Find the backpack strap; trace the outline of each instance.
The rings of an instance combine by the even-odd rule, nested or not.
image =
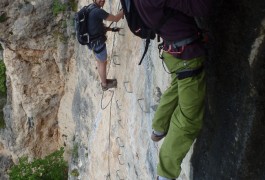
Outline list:
[[[150,42],[151,30],[149,30],[148,33],[148,35],[145,42],[145,48],[141,59],[139,63],[137,64],[140,65],[141,65],[142,62],[145,56],[145,55],[147,52]]]
[[[138,64],[138,65],[142,65],[141,64],[146,54],[150,43],[151,38],[151,34],[153,30],[157,35],[159,32],[159,30],[172,15],[173,15],[174,11],[174,10],[170,8],[166,8],[168,9],[165,9],[165,14],[160,20],[158,24],[155,28],[148,31],[148,33],[145,43],[145,48],[141,59],[139,63]],[[158,39],[160,39],[159,37]]]

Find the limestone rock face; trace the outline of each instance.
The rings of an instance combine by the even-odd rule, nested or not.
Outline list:
[[[8,99],[5,109],[5,119],[6,127],[2,129],[0,139],[1,145],[0,152],[2,157],[1,161],[5,163],[12,160],[16,163],[18,157],[24,156],[37,157],[42,157],[52,152],[61,146],[65,146],[66,151],[65,156],[69,161],[69,178],[74,179],[70,172],[77,167],[79,174],[79,179],[99,179],[117,176],[125,178],[126,176],[132,179],[154,179],[158,150],[158,146],[150,141],[151,121],[154,111],[163,90],[167,87],[169,77],[162,68],[159,60],[154,61],[150,59],[156,59],[158,54],[155,42],[150,46],[150,50],[145,61],[141,67],[137,65],[142,52],[143,42],[130,33],[124,20],[114,25],[124,28],[120,34],[109,33],[107,42],[108,50],[108,78],[118,78],[118,88],[103,93],[101,89],[94,56],[86,47],[78,44],[73,33],[73,12],[67,11],[56,16],[52,12],[53,1],[18,1],[1,1],[1,11],[7,19],[0,24],[1,29],[0,38],[4,51],[3,57],[7,68],[7,77]],[[108,12],[116,13],[120,7],[119,1],[106,2],[105,8]],[[84,1],[79,1],[79,8],[88,3]]]
[[[46,1],[1,1],[0,8],[2,15],[6,20],[0,23],[1,32],[0,33],[1,43],[4,49],[3,57],[7,69],[6,72],[7,79],[8,99],[5,109],[5,118],[6,128],[1,130],[0,140],[3,145],[0,151],[7,155],[11,155],[14,161],[19,157],[25,155],[32,157],[41,157],[50,153],[62,146],[60,135],[58,117],[58,111],[60,106],[60,102],[65,91],[65,86],[71,66],[73,66],[72,59],[74,52],[74,44],[70,37],[72,33],[66,33],[74,28],[63,25],[67,21],[67,17],[54,16],[51,10],[53,0]],[[68,13],[68,18],[72,13]]]

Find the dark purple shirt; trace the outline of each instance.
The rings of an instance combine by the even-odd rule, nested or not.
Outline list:
[[[187,38],[193,36],[198,33],[198,29],[194,17],[208,16],[210,12],[211,4],[212,0],[134,0],[137,9],[140,15],[148,27],[155,28],[159,26],[160,19],[162,19],[165,13],[165,8],[171,8],[175,10],[173,16],[167,19],[166,21],[159,30],[159,34],[164,40],[171,41],[179,41]],[[185,59],[189,59],[200,56],[204,55],[204,50],[202,42],[196,42],[191,46],[187,47],[179,58]]]

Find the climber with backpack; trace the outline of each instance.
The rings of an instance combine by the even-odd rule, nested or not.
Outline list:
[[[89,49],[93,51],[94,54],[97,61],[97,68],[101,81],[101,86],[103,91],[109,90],[107,89],[112,88],[117,88],[117,79],[107,79],[107,75],[106,71],[107,65],[107,52],[106,43],[105,43],[107,39],[106,34],[107,31],[117,32],[121,29],[117,27],[112,28],[104,26],[103,20],[108,21],[114,22],[118,22],[124,15],[123,10],[121,10],[115,15],[110,14],[103,9],[104,3],[105,5],[105,0],[93,0],[93,3],[87,6],[83,7],[80,11],[76,13],[75,18],[75,25],[77,38],[80,44],[87,45]]]
[[[194,17],[201,17],[210,15],[212,0],[202,0],[198,1],[184,0],[121,0],[126,18],[131,31],[136,35],[147,40],[154,39],[155,34],[159,36],[163,39],[163,43],[158,46],[163,51],[161,55],[162,62],[166,65],[167,69],[171,75],[172,80],[170,85],[167,90],[163,93],[153,119],[151,139],[155,142],[165,139],[160,149],[159,156],[159,162],[157,166],[157,180],[169,180],[178,178],[181,171],[181,163],[201,129],[203,123],[205,94],[206,86],[205,79],[204,62],[206,58],[206,54],[200,30],[197,25]],[[136,21],[137,17],[141,19]]]

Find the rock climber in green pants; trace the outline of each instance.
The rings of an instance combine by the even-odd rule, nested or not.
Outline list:
[[[149,28],[156,29],[156,27],[160,27],[157,31],[159,35],[163,38],[163,51],[162,58],[167,68],[171,72],[172,80],[170,86],[162,95],[161,100],[154,117],[152,126],[153,130],[151,137],[153,141],[157,142],[163,138],[164,140],[159,153],[159,162],[157,168],[158,180],[168,180],[178,178],[181,170],[181,163],[201,129],[202,125],[204,112],[205,86],[205,74],[204,70],[205,52],[204,46],[194,17],[206,16],[210,14],[211,0],[202,0],[198,1],[186,0],[134,0],[135,5],[141,17]],[[173,13],[162,26],[158,24],[168,11],[172,11],[173,8]]]

